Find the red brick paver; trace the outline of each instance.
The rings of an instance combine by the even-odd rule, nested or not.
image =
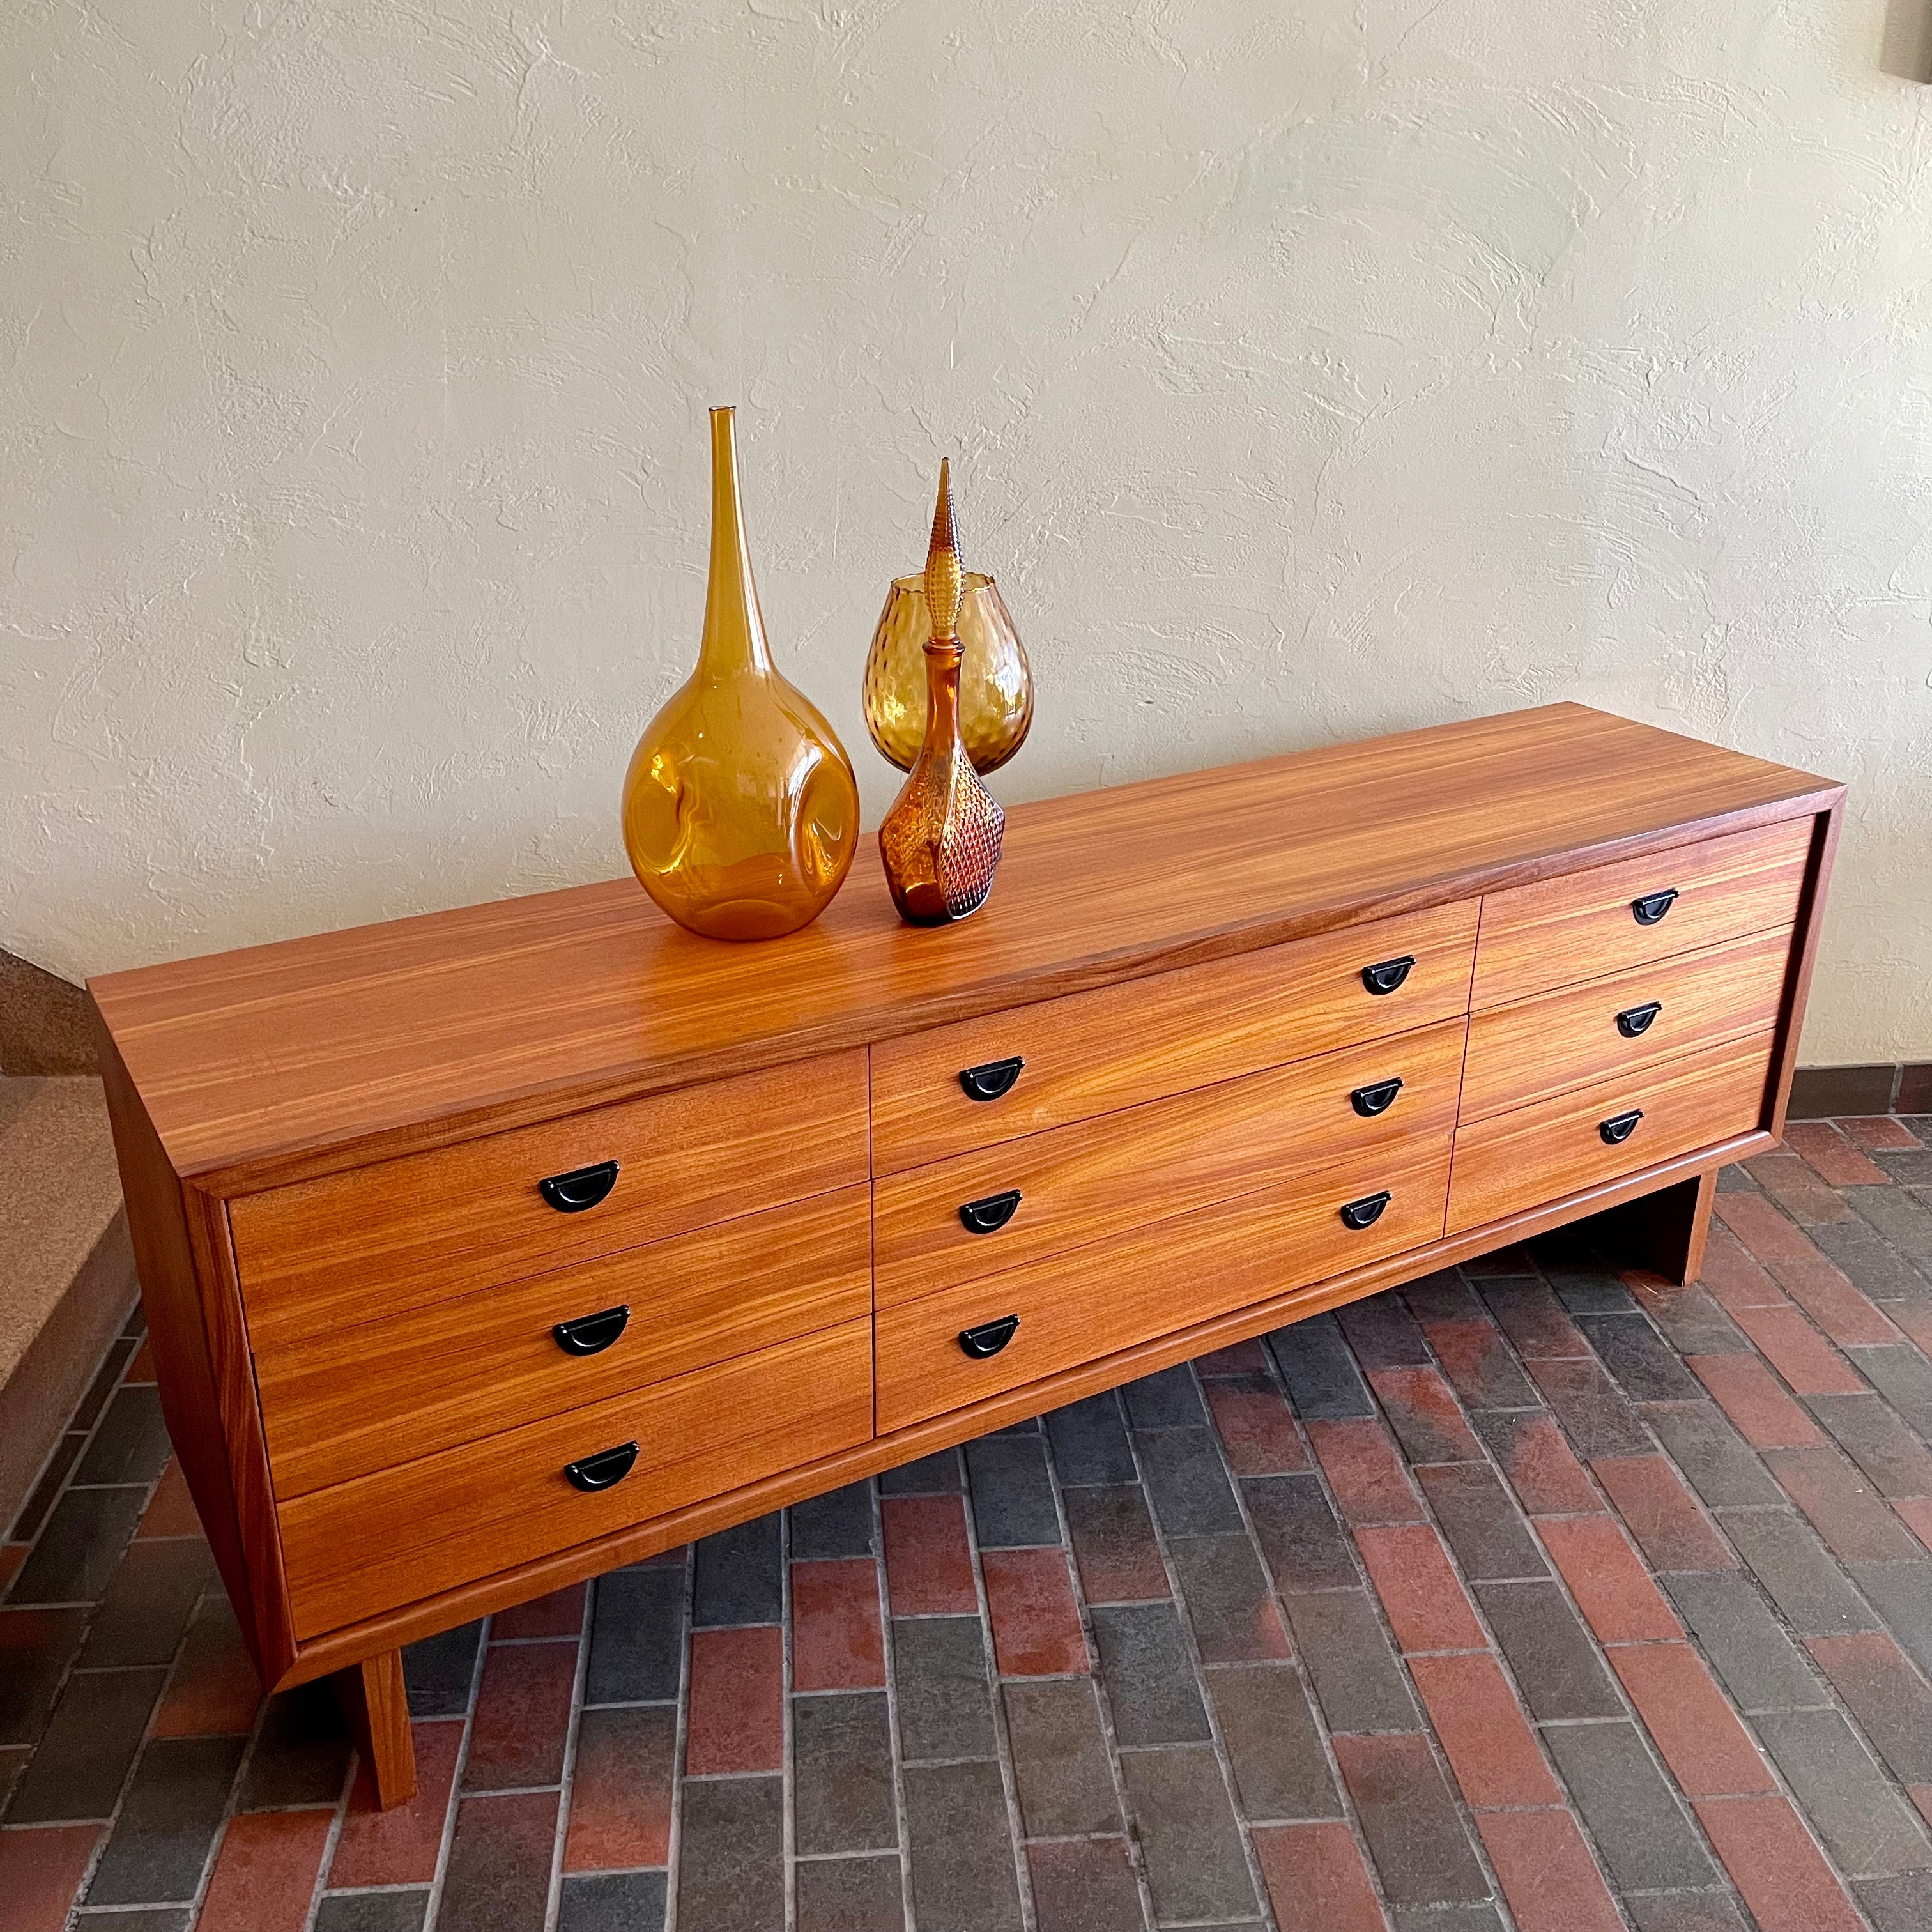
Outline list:
[[[1411,1670],[1466,1800],[1475,1809],[1544,1805],[1561,1802],[1562,1796],[1511,1688],[1492,1654],[1480,1653],[1412,1658]]]
[[[1653,1568],[1661,1571],[1734,1568],[1736,1561],[1682,1477],[1666,1457],[1658,1455],[1598,1458],[1591,1466]]]
[[[1844,1882],[1832,1870],[1790,1803],[1780,1797],[1708,1799],[1696,1804],[1697,1815],[1763,1932],[1862,1932],[1862,1922]]]
[[[1058,1547],[990,1550],[983,1553],[982,1564],[998,1668],[1004,1676],[1030,1676],[1084,1672],[1088,1668],[1088,1653],[1070,1582],[1064,1551]]]
[[[1682,1635],[1682,1626],[1639,1554],[1619,1526],[1607,1515],[1540,1520],[1537,1525],[1544,1541],[1600,1642],[1615,1645],[1673,1639]]]
[[[1386,1924],[1354,1840],[1346,1823],[1274,1826],[1254,1833],[1256,1848],[1278,1926],[1284,1932],[1383,1932]]]
[[[1401,1456],[1388,1432],[1377,1420],[1364,1419],[1310,1423],[1308,1436],[1344,1514],[1352,1524],[1368,1525],[1421,1521],[1424,1514],[1420,1498],[1410,1482]]]
[[[902,1616],[970,1612],[977,1604],[962,1502],[955,1496],[890,1498],[882,1505],[888,1582],[892,1613]]]
[[[1480,1648],[1486,1640],[1437,1531],[1429,1523],[1363,1528],[1356,1532],[1356,1541],[1401,1648],[1412,1652]]]
[[[1620,1646],[1610,1652],[1612,1665],[1683,1792],[1694,1798],[1772,1791],[1776,1784],[1701,1656],[1687,1642]]]
[[[378,1808],[368,1768],[362,1767],[345,1814],[328,1873],[328,1884],[338,1888],[427,1884],[435,1877],[464,1732],[460,1720],[417,1721],[412,1726],[417,1766],[418,1791],[412,1800],[386,1811]]]
[[[791,1565],[791,1580],[794,1689],[811,1691],[883,1687],[886,1682],[876,1563],[868,1558],[800,1562]]]
[[[1521,1932],[1618,1932],[1622,1923],[1608,1888],[1590,1853],[1574,1817],[1563,1810],[1539,1810],[1482,1815],[1478,1825]]]
[[[1748,1442],[1759,1449],[1805,1446],[1823,1442],[1823,1432],[1792,1397],[1763,1360],[1756,1356],[1739,1354],[1690,1357],[1686,1360]]]
[[[334,1823],[333,1813],[325,1810],[248,1813],[233,1818],[226,1830],[198,1922],[200,1932],[301,1932],[307,1923],[326,1846]]]
[[[64,1932],[75,1895],[103,1831],[97,1824],[47,1826],[0,1832],[0,1932]]]
[[[778,1625],[696,1630],[692,1638],[689,1712],[685,1768],[692,1774],[777,1771],[782,1764],[783,1714],[782,1706],[783,1631]]]

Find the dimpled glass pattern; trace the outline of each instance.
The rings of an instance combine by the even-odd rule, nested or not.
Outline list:
[[[855,773],[838,737],[815,706],[778,672],[771,657],[748,557],[738,489],[733,409],[711,411],[713,496],[710,580],[703,640],[696,670],[647,726],[632,758],[622,790],[622,824],[627,854],[639,880],[656,903],[682,926],[708,937],[736,941],[776,938],[806,925],[824,909],[844,880],[856,850],[860,817]]]

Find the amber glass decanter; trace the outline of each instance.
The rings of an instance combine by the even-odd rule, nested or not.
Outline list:
[[[622,821],[627,853],[638,878],[656,904],[681,926],[707,937],[740,941],[776,938],[806,926],[825,908],[844,880],[854,855],[860,818],[854,768],[830,724],[810,701],[777,672],[770,653],[747,550],[737,482],[734,410],[712,410],[712,512],[709,586],[702,642],[696,670],[650,722],[633,754],[623,786]]]
[[[989,892],[1000,854],[1005,814],[980,779],[962,742],[959,718],[959,678],[963,653],[957,622],[963,582],[951,508],[948,464],[944,460],[924,584],[932,635],[923,647],[928,694],[925,739],[902,790],[880,825],[879,836],[884,872],[896,905],[904,920],[917,926],[941,925],[963,919],[979,908]]]

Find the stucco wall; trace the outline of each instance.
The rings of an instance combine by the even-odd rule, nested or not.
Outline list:
[[[1889,72],[1918,1],[1776,0],[963,0],[958,4],[403,0],[10,0],[0,15],[0,943],[68,975],[619,871],[615,794],[632,741],[692,658],[704,596],[706,404],[736,400],[763,601],[782,660],[846,736],[876,818],[894,782],[862,739],[857,672],[888,575],[918,565],[937,456],[952,452],[968,562],[997,572],[1036,662],[1040,722],[998,788],[1012,800],[1569,695],[1851,780],[1856,794],[1804,1057],[1814,1064],[1932,1052],[1932,148],[1925,89]]]

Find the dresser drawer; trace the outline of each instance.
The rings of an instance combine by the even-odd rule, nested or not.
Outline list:
[[[1462,1126],[1457,1130],[1448,1227],[1451,1234],[1534,1207],[1758,1126],[1762,1114],[1774,1035],[1768,1030],[1694,1052],[1652,1068],[1617,1077]],[[1641,1115],[1621,1141],[1606,1137],[1634,1112]]]
[[[1454,1120],[1466,1023],[1460,1018],[972,1153],[875,1182],[874,1291],[879,1307],[908,1300],[1306,1174],[1352,1153],[1387,1158],[1396,1150],[1445,1140]],[[998,1216],[1016,1192],[1019,1198],[1003,1222]]]
[[[1097,990],[1031,1004],[875,1045],[872,1058],[874,1172],[884,1174],[1424,1024],[1466,1011],[1477,918],[1477,902],[1469,900]],[[1024,1063],[994,1099],[970,1099],[961,1075],[982,1068],[982,1090],[1002,1086],[1016,1060]],[[1372,994],[1363,974],[1379,966],[1391,990]]]
[[[1433,1144],[1388,1149],[1310,1168],[1292,1181],[1045,1261],[965,1283],[880,1312],[877,1317],[878,1427],[885,1433],[1442,1237],[1448,1170],[1448,1148],[1439,1137]],[[1340,1209],[1387,1192],[1378,1218],[1364,1228],[1346,1224]]]
[[[626,1528],[869,1439],[872,1433],[872,1324],[862,1319],[285,1502],[278,1509],[297,1635],[305,1639]],[[568,1468],[634,1442],[636,1462],[612,1486],[586,1492],[573,1485]]]
[[[1465,1122],[1538,1100],[1610,1076],[1628,1076],[1700,1047],[1768,1029],[1776,1023],[1786,974],[1792,933],[1783,928],[1478,1012],[1472,1018],[1460,1116]]]
[[[229,1213],[251,1344],[258,1351],[434,1303],[865,1180],[867,1172],[865,1054],[855,1051],[614,1106],[231,1201]],[[551,1205],[539,1183],[614,1161],[616,1181],[595,1204],[574,1211]]]
[[[1814,821],[1808,818],[1678,847],[1648,857],[1606,866],[1488,895],[1483,900],[1472,1004],[1478,1009],[1793,922],[1807,866]]]
[[[274,1490],[284,1498],[410,1460],[650,1384],[871,1312],[870,1190],[860,1185],[388,1318],[280,1342],[256,1354],[256,1376]]]

